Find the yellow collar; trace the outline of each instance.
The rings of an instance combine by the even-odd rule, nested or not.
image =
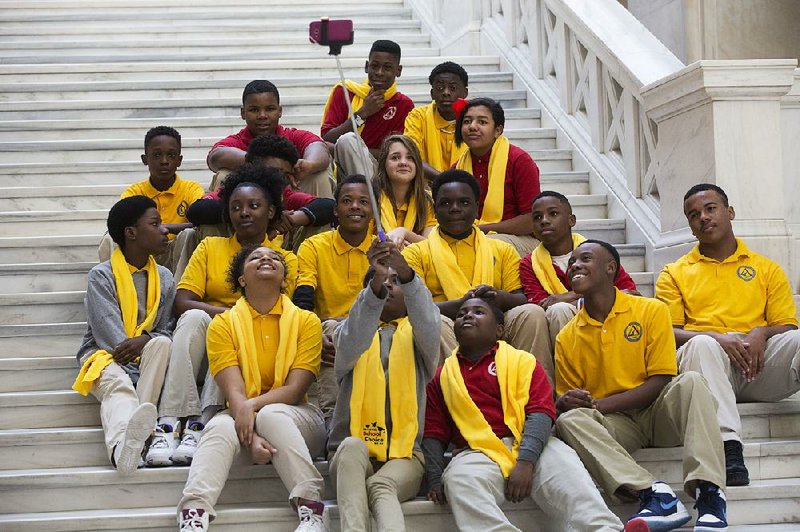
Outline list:
[[[152,184],[149,177],[148,178],[145,185],[146,191],[146,196],[151,197],[161,194],[166,194],[173,195],[177,193],[177,189],[181,179],[177,172],[175,175],[175,180],[172,185],[167,190],[161,191],[155,188]]]
[[[699,248],[699,244],[696,244],[692,250],[687,254],[687,260],[691,265],[701,261],[717,263],[737,262],[740,257],[750,257],[751,253],[749,249],[743,241],[737,238],[737,247],[734,253],[722,261],[717,261],[717,260],[706,256],[700,253]]]
[[[370,247],[371,243],[368,232],[361,243],[357,246],[352,246],[343,239],[339,231],[335,230],[333,237],[333,246],[338,255],[342,255],[354,249],[358,249],[366,253]]]
[[[616,295],[614,304],[605,320],[607,321],[614,316],[628,311],[631,307],[631,298],[634,297],[615,288]],[[602,326],[603,324],[590,316],[584,306],[577,315],[576,326]]]
[[[476,230],[477,229],[473,228],[472,233],[467,237],[463,239],[457,239],[450,236],[441,231],[441,227],[439,234],[445,241],[449,245],[459,242],[463,243],[471,247],[475,247],[476,235]]]
[[[272,309],[265,314],[262,314],[253,308],[245,298],[245,302],[248,309],[253,319],[264,316],[271,315],[281,315],[283,311],[282,298],[278,297],[276,302]]]

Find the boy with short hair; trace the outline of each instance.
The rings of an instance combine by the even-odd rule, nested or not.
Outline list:
[[[149,178],[131,185],[121,194],[120,199],[139,195],[149,197],[155,201],[165,227],[169,230],[168,237],[170,241],[167,248],[156,256],[156,261],[173,271],[177,262],[175,243],[175,236],[193,225],[187,221],[186,212],[189,206],[202,196],[204,192],[202,186],[195,182],[181,179],[177,172],[182,161],[181,148],[181,137],[178,131],[173,128],[165,126],[157,126],[147,131],[144,141],[144,152],[141,156],[142,163],[149,168]],[[103,237],[98,251],[100,262],[109,260],[114,248],[114,240],[108,234]]]
[[[335,215],[338,220],[338,229],[310,237],[301,244],[298,253],[299,277],[292,301],[302,309],[314,311],[322,322],[323,338],[322,366],[317,378],[319,388],[318,401],[327,425],[332,417],[338,391],[333,369],[335,354],[332,338],[335,327],[348,313],[362,287],[362,282],[369,266],[367,255],[372,240],[371,233],[372,210],[365,176],[355,175],[341,179],[334,193],[335,204]]]
[[[456,110],[452,107],[455,100],[467,98],[468,92],[468,74],[462,66],[448,61],[435,66],[429,75],[430,93],[433,100],[430,104],[413,109],[405,119],[405,134],[412,139],[420,150],[426,178],[431,181],[441,172],[453,166],[468,147],[464,145],[454,148],[456,116]]]
[[[216,190],[224,176],[243,165],[248,147],[254,139],[264,135],[275,135],[288,139],[295,147],[300,157],[295,164],[292,173],[287,177],[304,192],[318,197],[331,198],[332,171],[330,155],[326,145],[317,135],[305,130],[285,127],[279,124],[282,113],[279,91],[273,83],[265,80],[254,80],[247,84],[242,94],[241,118],[246,122],[246,127],[214,144],[207,157],[207,162],[210,170],[217,173],[209,190]]]
[[[521,287],[519,275],[519,256],[513,246],[505,242],[487,237],[475,225],[478,209],[479,186],[474,177],[462,170],[450,170],[440,173],[432,187],[435,214],[439,224],[424,241],[407,246],[403,251],[407,261],[422,278],[430,291],[442,314],[442,359],[453,351],[456,344],[452,329],[456,313],[465,300],[477,296],[492,297],[505,314],[505,339],[517,348],[533,353],[542,365],[551,381],[554,377],[550,341],[543,310],[536,305],[528,304]]]
[[[629,454],[642,447],[683,447],[684,493],[695,498],[698,515],[695,532],[727,531],[723,448],[714,410],[715,400],[704,379],[694,371],[676,376],[675,342],[666,305],[656,299],[632,296],[619,291],[613,281],[619,266],[619,254],[612,245],[596,240],[587,240],[573,249],[567,272],[572,286],[584,296],[584,306],[558,335],[556,347],[557,407],[560,414],[556,422],[557,434],[577,452],[591,474],[606,494],[622,498],[639,497],[641,507],[628,521],[626,531],[652,530],[667,531],[680,527],[690,519],[689,513],[670,487],[635,462]]]
[[[533,221],[534,235],[540,242],[533,252],[520,260],[520,279],[528,301],[544,308],[553,347],[558,333],[577,313],[577,303],[580,295],[573,291],[566,274],[567,263],[575,246],[586,240],[583,236],[571,230],[577,222],[567,197],[555,191],[542,191],[533,201],[531,214]],[[619,290],[638,295],[635,284],[620,263],[614,283]]]
[[[727,485],[732,486],[749,485],[749,474],[743,459],[740,416],[736,405],[737,401],[778,401],[800,391],[800,342],[793,294],[786,275],[778,264],[748,248],[734,233],[732,226],[735,213],[723,189],[713,184],[699,184],[689,190],[684,197],[684,212],[698,243],[689,253],[664,268],[656,282],[656,296],[668,305],[676,341],[679,347],[677,354],[680,371],[696,371],[703,375],[718,402],[717,417],[725,447]]]
[[[163,395],[162,411],[180,391],[180,383],[165,381],[168,364],[181,362],[171,361],[172,308],[175,295],[175,284],[170,272],[155,262],[153,255],[163,252],[167,245],[167,228],[163,226],[156,204],[152,199],[142,196],[132,196],[119,201],[110,209],[107,223],[110,236],[119,247],[113,251],[111,260],[101,263],[90,270],[85,301],[87,313],[87,329],[76,357],[82,367],[72,388],[84,395],[91,393],[101,402],[100,413],[110,461],[122,475],[131,474],[138,467],[147,439],[154,435],[157,418],[156,404]]]
[[[375,240],[368,251],[370,267],[364,282],[365,287],[359,294],[346,319],[337,326],[334,335],[336,354],[334,369],[340,388],[328,442],[331,475],[335,483],[342,530],[369,530],[370,509],[377,522],[379,530],[405,530],[405,523],[400,503],[414,497],[419,490],[424,470],[421,444],[425,410],[425,387],[436,370],[439,348],[439,311],[421,280],[408,265],[394,243]]]
[[[429,499],[438,504],[450,503],[458,529],[463,532],[483,532],[489,530],[520,531],[509,522],[499,505],[505,499],[515,504],[531,496],[549,518],[559,521],[555,530],[618,531],[623,528],[619,519],[609,510],[574,451],[550,434],[555,412],[551,387],[542,367],[530,353],[515,349],[502,341],[504,316],[493,300],[476,297],[464,301],[459,307],[455,322],[457,347],[428,385],[423,445]],[[452,459],[445,469],[443,454],[450,444],[454,447]]]
[[[334,157],[340,175],[364,175],[370,178],[374,176],[377,163],[376,159],[384,139],[391,134],[403,134],[405,118],[414,107],[413,100],[396,89],[396,78],[401,76],[401,48],[397,43],[387,40],[378,40],[373,43],[365,64],[366,82],[360,84],[349,80],[345,80],[361,141],[352,130],[352,126],[341,83],[335,85],[328,97],[323,115],[321,127],[322,138],[327,142],[335,144]]]

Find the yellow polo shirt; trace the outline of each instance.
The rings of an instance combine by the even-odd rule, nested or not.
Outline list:
[[[491,245],[494,257],[494,288],[510,292],[521,288],[521,283],[519,275],[519,266],[520,258],[514,247],[507,243],[487,237],[487,241]],[[428,239],[407,246],[402,252],[408,263],[420,276],[430,291],[435,302],[443,302],[448,300],[446,296],[433,263]],[[447,243],[454,254],[458,265],[468,280],[473,278],[476,256],[475,242],[477,230],[473,230],[472,235],[462,240],[458,240],[441,233],[442,237]]]
[[[388,232],[398,227],[403,227],[408,211],[408,204],[405,204],[397,208],[395,215],[397,222],[397,227],[384,227],[384,231]],[[432,201],[427,202],[427,213],[424,228],[435,227],[438,223],[434,214],[434,207]]]
[[[314,301],[314,310],[321,319],[329,318],[346,317],[363,285],[363,279],[369,267],[369,262],[366,254],[373,239],[369,234],[358,247],[353,247],[342,238],[338,230],[334,230],[315,235],[305,240],[298,249],[299,276],[296,286],[310,286],[315,290]]]
[[[765,257],[748,249],[744,242],[737,238],[737,248],[733,255],[720,262],[701,254],[698,245],[677,261],[664,267],[656,283],[656,297],[668,305],[673,325],[691,331],[713,331],[722,333],[735,332],[746,333],[759,326],[797,325],[796,312],[793,294],[787,276],[779,265]]]
[[[120,199],[138,195],[147,196],[155,201],[164,224],[179,224],[188,222],[185,215],[188,207],[205,193],[202,186],[196,182],[182,180],[177,173],[175,181],[170,188],[164,191],[160,191],[153,187],[148,179],[131,185],[121,194]],[[169,234],[168,238],[172,239],[177,235]]]
[[[656,299],[634,296],[616,290],[616,300],[605,321],[601,323],[590,317],[584,307],[557,335],[555,351],[556,381],[556,392],[560,395],[572,389],[588,390],[596,400],[636,388],[653,375],[668,375],[673,376],[677,374],[676,345],[667,307]]]
[[[241,295],[232,291],[227,280],[227,274],[232,258],[242,247],[234,235],[230,237],[207,237],[203,239],[193,253],[176,288],[189,290],[201,298],[204,302],[215,306],[232,307]],[[276,251],[282,255],[286,263],[286,293],[290,298],[297,283],[298,262],[297,257],[291,252],[281,249],[279,239],[271,241],[266,238],[262,245]]]
[[[464,143],[460,149],[455,146],[455,122],[446,121],[437,111],[433,112],[434,121],[433,128],[439,133],[433,137],[427,134],[428,130],[426,122],[427,109],[435,106],[434,102],[427,105],[415,108],[405,117],[404,134],[413,140],[420,152],[422,160],[426,162],[440,172],[448,169],[459,158],[453,155],[453,149],[459,156],[462,151],[468,149]],[[436,143],[440,145],[443,158],[443,164],[434,165],[430,159],[429,150],[430,143]]]
[[[283,355],[277,352],[279,344],[279,322],[282,312],[282,303],[280,297],[274,307],[266,314],[260,314],[248,304],[253,320],[253,331],[255,338],[259,371],[261,375],[261,394],[272,389],[275,378],[275,357]],[[234,333],[230,328],[228,320],[215,317],[208,328],[207,337],[207,351],[211,375],[215,376],[226,367],[239,366],[239,353],[234,347]],[[311,372],[315,375],[319,373],[321,358],[321,324],[318,318],[311,312],[299,309],[301,322],[300,329],[303,333],[298,336],[297,354],[290,369],[303,369]]]

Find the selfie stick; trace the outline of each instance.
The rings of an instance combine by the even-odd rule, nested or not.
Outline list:
[[[349,117],[353,131],[358,138],[362,142],[354,116],[348,90],[347,91],[345,78],[339,55],[342,49],[342,44],[329,44],[329,54],[335,57],[342,87],[342,91],[347,107]],[[367,177],[366,181],[378,237],[381,242],[386,241],[386,235],[383,229],[380,219],[380,212],[374,191],[371,177]],[[324,16],[321,20],[321,42],[327,41],[328,25],[329,18]],[[365,168],[371,167],[373,162],[361,151],[365,164]]]

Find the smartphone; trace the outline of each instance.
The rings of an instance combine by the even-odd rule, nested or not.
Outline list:
[[[337,20],[331,20],[324,16],[321,20],[309,23],[309,40],[313,43],[325,46],[336,47],[341,48],[341,46],[353,44],[354,37],[353,24],[352,20],[345,19]]]

